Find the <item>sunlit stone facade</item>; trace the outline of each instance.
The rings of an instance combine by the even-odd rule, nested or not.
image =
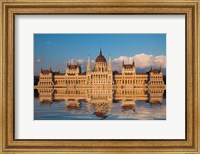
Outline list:
[[[125,64],[122,61],[122,72],[120,73],[112,70],[112,62],[110,57],[107,64],[106,58],[103,55],[101,49],[99,54],[95,61],[94,67],[92,69],[91,64],[90,57],[88,56],[87,68],[86,72],[81,72],[81,65],[78,64],[74,65],[68,64],[66,68],[66,73],[54,72],[51,70],[41,70],[38,85],[35,87],[40,88],[48,88],[46,87],[55,88],[94,88],[92,87],[99,88],[105,88],[103,87],[110,88],[148,88],[153,87],[165,89],[165,85],[163,79],[163,74],[161,68],[157,69],[153,69],[151,68],[149,72],[141,73],[136,73],[136,66],[134,61],[130,64]]]

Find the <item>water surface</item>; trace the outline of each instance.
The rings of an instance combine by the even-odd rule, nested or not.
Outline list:
[[[43,89],[38,90],[40,94],[35,93],[34,102],[34,120],[166,120],[166,99],[163,91],[157,90],[152,91],[141,89],[131,89],[109,90],[93,90],[65,89]]]

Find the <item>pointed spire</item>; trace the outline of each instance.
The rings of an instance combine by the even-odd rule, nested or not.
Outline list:
[[[110,54],[109,56],[109,60],[108,67],[108,71],[112,72],[112,62]]]
[[[43,71],[41,67],[41,73]]]
[[[100,55],[102,55],[102,49],[100,47]]]
[[[132,64],[135,68],[135,63],[133,58]]]
[[[90,59],[90,55],[88,55],[88,59],[87,68],[87,72],[90,73],[91,69]]]
[[[122,66],[124,66],[124,59],[122,62]]]
[[[52,71],[51,67],[50,66],[50,71]]]
[[[162,71],[161,66],[160,64],[160,73]]]
[[[152,67],[151,65],[150,71],[152,71]]]

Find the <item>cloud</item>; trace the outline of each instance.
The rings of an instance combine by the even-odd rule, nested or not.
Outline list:
[[[113,66],[113,70],[121,71],[122,62],[123,60],[125,64],[131,64],[133,61],[134,59],[135,63],[136,69],[139,68],[139,69],[143,69],[148,68],[152,66],[152,67],[156,68],[160,66],[163,68],[166,68],[166,56],[162,55],[158,56],[154,56],[150,54],[146,54],[142,53],[141,54],[137,54],[134,56],[133,57],[121,56],[112,60]]]
[[[38,63],[42,62],[41,61],[40,57],[39,59],[38,57],[36,61],[38,62],[36,63]]]
[[[82,59],[71,59],[69,60],[68,60],[64,63],[69,64],[76,65],[77,63],[81,65],[86,64],[84,63],[88,62]]]

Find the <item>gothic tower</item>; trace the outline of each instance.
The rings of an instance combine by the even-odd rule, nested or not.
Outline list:
[[[108,70],[110,72],[112,72],[112,63],[110,55],[109,57]]]
[[[134,59],[133,60],[132,64],[133,68],[133,74],[136,74],[136,69]]]
[[[111,57],[109,56],[108,69],[108,84],[112,84],[113,80],[112,66],[112,64]]]
[[[86,73],[87,77],[87,84],[90,85],[91,85],[91,65],[90,56],[88,54],[88,60]]]
[[[88,58],[87,69],[87,74],[90,73],[91,73],[91,67],[90,56],[88,54]]]

